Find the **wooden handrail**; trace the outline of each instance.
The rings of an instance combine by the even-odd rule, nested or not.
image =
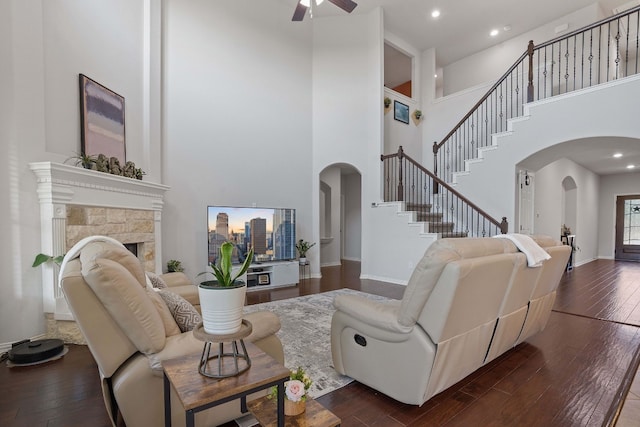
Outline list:
[[[418,162],[404,152],[404,151],[401,145],[397,153],[386,155],[381,155],[381,161],[382,161],[392,158],[397,158],[400,160],[404,158],[414,166],[434,180],[434,182],[441,186],[457,197],[476,211],[490,222],[500,228],[502,233],[506,234],[508,229],[508,225],[506,217],[502,217],[502,221],[499,221],[494,218],[468,199],[463,195],[423,166]]]
[[[540,44],[536,46],[536,50],[537,50],[561,41],[575,36],[601,26],[607,23],[612,22],[619,19],[624,16],[633,14],[640,11],[640,5],[635,7],[627,10],[607,18],[601,19],[601,20],[586,26],[573,31],[569,33]]]
[[[529,102],[533,101],[533,56],[535,51],[588,31],[619,19],[624,16],[629,15],[640,11],[640,5],[633,8],[607,18],[605,18],[567,34],[553,39],[535,46],[534,45],[532,39],[529,43],[527,49],[515,62],[497,81],[485,94],[453,128],[440,142],[434,145],[434,155],[439,149],[466,121],[491,95],[504,81],[519,64],[523,61],[525,57],[529,57],[528,84],[527,90]]]
[[[458,128],[462,126],[465,122],[478,108],[493,92],[522,61],[527,57],[528,51],[525,51],[519,58],[508,70],[505,74],[498,79],[498,80],[485,94],[444,138],[434,147],[434,153],[437,153],[437,150],[455,133]],[[529,43],[533,43],[532,41]]]

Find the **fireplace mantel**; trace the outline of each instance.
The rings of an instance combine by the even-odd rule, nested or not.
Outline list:
[[[41,252],[53,255],[63,254],[67,250],[66,243],[67,205],[79,205],[83,206],[153,211],[155,243],[155,271],[162,271],[161,240],[161,217],[164,195],[170,187],[163,185],[53,162],[34,162],[29,164],[37,179],[37,192],[40,203],[41,221]],[[44,313],[53,313],[56,319],[72,319],[65,301],[58,287],[57,266],[42,264]]]

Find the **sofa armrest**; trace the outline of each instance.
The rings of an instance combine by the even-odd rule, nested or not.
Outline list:
[[[204,342],[196,339],[191,331],[171,336],[167,338],[164,348],[160,351],[156,353],[147,355],[150,366],[153,374],[157,376],[162,376],[163,374],[162,362],[171,359],[192,354],[202,353]]]
[[[398,323],[398,316],[400,305],[400,301],[394,300],[387,302],[380,302],[356,295],[337,295],[334,300],[334,307],[338,310],[360,321],[373,327],[381,329],[388,332],[404,334],[408,333],[413,329],[413,325],[409,326],[402,325]]]
[[[163,361],[195,353],[202,353],[204,342],[194,337],[192,332],[188,331],[180,334],[167,337],[165,345],[163,349],[157,353],[148,355],[149,363],[154,375],[161,376],[163,372],[162,365]],[[243,315],[253,324],[253,332],[244,340],[247,342],[256,342],[275,335],[276,332],[280,330],[281,324],[278,316],[271,312],[265,311]]]
[[[193,285],[190,279],[182,272],[169,272],[171,273],[166,273],[159,275],[169,288],[174,287],[188,285]]]

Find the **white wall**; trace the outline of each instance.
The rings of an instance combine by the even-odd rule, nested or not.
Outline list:
[[[190,278],[205,269],[207,240],[206,205],[223,205],[296,208],[298,238],[319,242],[317,221],[312,224],[310,188],[318,186],[317,176],[312,180],[311,160],[311,109],[312,105],[311,20],[298,23],[291,23],[291,7],[280,2],[194,0],[187,2],[166,2],[164,86],[166,107],[164,113],[166,129],[163,141],[163,183],[176,190],[168,192],[163,217],[163,254],[166,259],[181,259]],[[309,254],[312,272],[318,272],[318,252],[314,247]]]
[[[152,22],[151,16],[159,17],[158,0],[119,0],[108,2],[79,2],[71,0],[39,1],[12,0],[0,2],[0,51],[3,59],[0,68],[1,93],[0,102],[0,126],[0,142],[5,154],[0,161],[3,173],[0,200],[4,207],[0,229],[4,239],[2,253],[6,266],[0,274],[0,324],[13,326],[0,329],[0,346],[21,339],[35,337],[45,332],[42,298],[42,283],[41,270],[30,267],[35,255],[41,250],[39,202],[37,197],[35,176],[27,165],[35,161],[62,161],[80,151],[78,73],[86,74],[125,97],[126,109],[127,157],[145,170],[158,170],[149,152],[160,150],[142,145],[144,105],[143,92],[150,96],[151,78],[143,79],[143,62],[148,63],[146,76],[150,75],[151,62],[145,52],[143,31],[152,31],[143,22]],[[147,133],[151,127],[152,112],[146,113]]]
[[[437,239],[437,235],[432,233],[428,234],[424,233],[424,223],[413,222],[413,213],[401,212],[402,202],[391,202],[389,203],[381,203],[374,207],[365,207],[369,214],[371,231],[375,236],[378,250],[372,251],[368,260],[370,266],[367,270],[362,272],[362,278],[389,282],[399,284],[406,285],[417,264],[423,256],[428,247]]]
[[[362,207],[361,176],[356,173],[351,173],[342,176],[344,206],[345,216],[342,231],[344,238],[344,246],[342,258],[353,261],[361,261],[362,219]]]
[[[563,180],[568,177],[572,178],[576,184],[576,224],[571,227],[576,237],[575,243],[578,248],[574,260],[574,265],[579,265],[597,258],[598,254],[598,234],[592,231],[597,229],[599,223],[597,210],[600,188],[600,177],[587,169],[568,159],[562,158],[536,171],[535,170],[534,223],[534,234],[546,234],[560,241],[561,227],[564,221],[564,195]]]
[[[338,163],[352,165],[362,175],[362,275],[370,268],[371,251],[377,251],[375,230],[370,222],[368,207],[371,202],[380,200],[380,173],[381,167],[380,156],[383,146],[382,126],[383,112],[383,90],[382,67],[383,37],[382,10],[376,9],[366,15],[354,15],[313,19],[313,106],[312,110],[313,130],[313,174],[316,178],[328,166]],[[314,225],[319,222],[319,180],[315,179],[312,190]],[[315,229],[314,240],[319,241],[319,231]]]
[[[533,40],[535,44],[540,44],[572,31],[576,30],[603,18],[603,13],[598,4],[595,3],[526,33],[512,37],[485,50],[469,56],[450,64],[445,65],[443,69],[443,92],[445,96],[474,86],[498,79],[527,49],[529,41]],[[569,26],[568,30],[560,34],[556,34],[554,30],[557,26],[566,22]],[[503,33],[497,37],[508,37],[510,33]]]
[[[510,231],[514,231],[516,174],[515,165],[540,150],[563,142],[594,137],[618,137],[640,138],[640,129],[637,125],[635,107],[636,97],[632,94],[640,94],[640,76],[635,76],[530,104],[525,110],[525,115],[530,116],[512,123],[512,131],[493,138],[499,149],[484,153],[484,161],[469,166],[470,175],[457,177],[456,189],[473,201],[478,200],[484,210],[495,218],[506,216],[509,222]],[[536,183],[536,194],[543,187]],[[610,105],[617,105],[614,110]]]
[[[617,196],[627,195],[640,194],[640,173],[627,173],[623,174],[601,176],[600,187],[598,209],[598,258],[614,259],[615,247],[615,224],[616,220],[615,215]]]

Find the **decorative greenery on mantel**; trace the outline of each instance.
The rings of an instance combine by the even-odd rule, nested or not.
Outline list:
[[[65,163],[71,160],[75,166],[79,166],[88,169],[120,176],[142,180],[142,178],[146,173],[140,168],[136,168],[135,163],[130,161],[127,161],[124,166],[121,166],[119,160],[115,157],[108,158],[103,154],[93,155],[89,155],[82,153],[75,153],[77,154],[65,160]]]

